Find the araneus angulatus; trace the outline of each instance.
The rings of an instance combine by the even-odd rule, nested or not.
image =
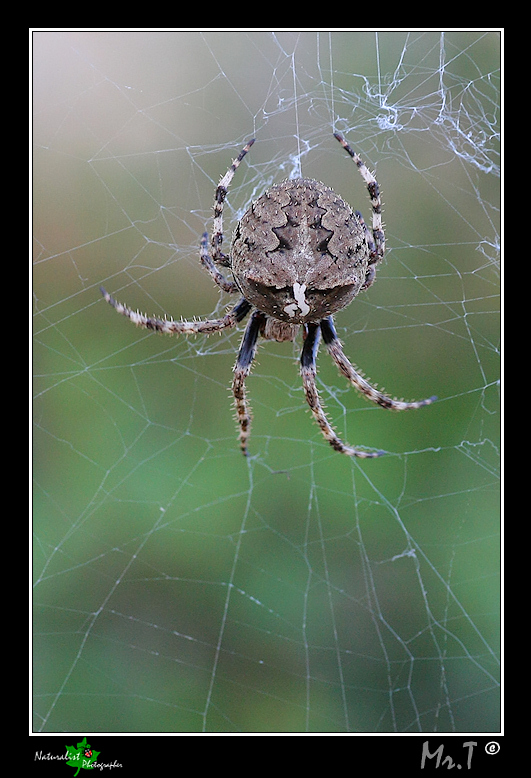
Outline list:
[[[211,334],[237,325],[254,309],[244,333],[234,370],[233,388],[241,451],[246,455],[251,422],[250,409],[246,398],[245,381],[250,372],[259,337],[279,341],[293,341],[302,325],[304,341],[301,356],[301,374],[307,402],[324,437],[336,451],[351,456],[370,458],[381,456],[385,451],[365,451],[354,448],[339,439],[324,413],[316,386],[316,358],[320,334],[332,359],[349,382],[370,400],[390,410],[416,409],[434,402],[435,396],[413,403],[390,398],[370,385],[354,368],[345,355],[335,330],[332,315],[342,309],[374,282],[376,265],[384,256],[385,240],[381,217],[381,203],[378,182],[339,133],[335,137],[355,162],[367,186],[372,206],[372,230],[368,229],[360,212],[353,212],[349,205],[330,188],[315,180],[302,178],[287,180],[270,188],[251,205],[235,228],[229,255],[221,251],[223,239],[222,214],[227,191],[236,170],[254,142],[250,140],[221,179],[215,194],[213,230],[209,255],[207,233],[203,234],[200,246],[200,262],[223,291],[243,296],[221,319],[201,321],[177,321],[145,316],[118,302],[102,288],[104,299],[137,326],[170,334]],[[218,267],[230,268],[234,280],[228,280]]]

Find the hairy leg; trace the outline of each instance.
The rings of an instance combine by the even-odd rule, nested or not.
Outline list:
[[[333,134],[356,164],[360,173],[366,184],[371,200],[371,204],[373,213],[372,222],[372,233],[374,241],[374,250],[371,251],[371,264],[381,260],[385,251],[385,238],[382,221],[381,210],[381,200],[378,182],[374,176],[365,165],[359,155],[351,149],[349,145],[338,132]]]
[[[437,400],[435,396],[420,401],[408,402],[392,399],[372,386],[357,372],[344,353],[342,346],[337,336],[331,316],[321,322],[321,329],[328,352],[342,373],[350,383],[370,400],[385,408],[397,411],[415,409],[428,405]]]
[[[250,372],[252,363],[256,352],[257,342],[261,329],[264,325],[266,317],[261,312],[255,312],[250,319],[243,337],[234,370],[234,376],[232,384],[232,391],[234,396],[236,411],[236,417],[239,427],[239,438],[241,450],[244,455],[248,455],[247,445],[250,434],[251,422],[251,412],[246,397],[245,381]]]
[[[235,293],[239,291],[235,282],[227,279],[216,266],[208,252],[208,233],[203,233],[200,245],[200,260],[202,265],[206,270],[217,285],[224,291],[228,293]]]
[[[331,426],[323,410],[315,383],[316,373],[316,357],[318,348],[320,324],[309,324],[301,356],[301,373],[306,399],[316,422],[325,438],[335,450],[346,455],[362,458],[373,458],[383,455],[384,451],[368,452],[356,449],[340,440]]]
[[[211,242],[212,256],[208,251],[208,233],[203,234],[200,246],[200,261],[217,285],[227,293],[238,293],[238,287],[234,282],[227,279],[215,265],[230,267],[230,259],[221,250],[223,239],[223,207],[228,189],[236,170],[254,142],[253,138],[241,151],[238,156],[232,163],[227,172],[222,178],[216,189],[214,204],[214,218]]]
[[[211,246],[212,246],[212,258],[215,263],[229,267],[229,259],[221,250],[223,239],[223,224],[222,220],[223,206],[227,194],[228,188],[239,165],[255,141],[252,138],[241,151],[238,156],[232,163],[227,172],[221,179],[216,190],[214,202],[214,219]]]
[[[143,328],[167,334],[211,334],[234,326],[245,318],[252,306],[243,297],[222,319],[199,321],[176,321],[172,319],[149,317],[138,311],[134,311],[127,306],[115,300],[102,286],[101,291],[104,298],[117,312],[125,316],[137,326]]]

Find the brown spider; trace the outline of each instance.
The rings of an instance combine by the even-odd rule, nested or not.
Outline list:
[[[237,325],[254,309],[244,334],[235,366],[232,387],[235,402],[241,450],[246,456],[251,423],[251,412],[246,398],[245,381],[250,372],[259,337],[279,341],[294,341],[302,324],[304,341],[301,357],[301,373],[307,402],[323,435],[335,450],[346,455],[367,458],[377,457],[386,452],[360,450],[340,441],[324,413],[316,386],[316,359],[320,333],[331,357],[347,380],[369,399],[385,408],[396,410],[416,409],[434,402],[435,397],[415,402],[406,402],[390,398],[374,388],[355,370],[345,355],[335,330],[332,315],[343,308],[374,282],[376,265],[384,256],[385,240],[381,217],[381,203],[378,183],[359,157],[339,134],[334,135],[354,161],[367,186],[372,206],[372,231],[367,227],[360,212],[353,212],[349,205],[331,189],[318,181],[302,178],[287,180],[272,187],[253,203],[236,226],[228,256],[221,251],[223,239],[222,214],[227,191],[236,170],[254,142],[249,140],[220,182],[215,193],[213,232],[209,254],[207,233],[203,234],[200,246],[200,261],[222,291],[243,295],[238,303],[220,319],[203,321],[177,321],[145,316],[118,302],[102,288],[104,299],[138,326],[170,334],[211,334]],[[229,268],[234,280],[228,280],[218,267]]]

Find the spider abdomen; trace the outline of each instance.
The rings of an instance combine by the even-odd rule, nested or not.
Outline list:
[[[263,312],[275,318],[292,324],[316,322],[344,308],[358,293],[365,282],[370,255],[364,225],[348,204],[331,189],[320,182],[310,179],[291,179],[274,186],[255,201],[243,216],[234,233],[231,250],[231,266],[235,280],[245,298]]]

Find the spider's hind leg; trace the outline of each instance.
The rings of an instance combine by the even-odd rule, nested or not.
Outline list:
[[[200,246],[200,261],[217,285],[224,291],[230,293],[238,293],[238,288],[235,282],[227,279],[216,265],[230,268],[230,257],[223,253],[221,249],[223,241],[223,207],[229,186],[236,171],[244,157],[255,142],[252,138],[233,161],[227,172],[221,179],[216,189],[214,201],[214,215],[213,230],[211,240],[211,255],[208,250],[208,233],[203,234]]]
[[[230,267],[230,259],[221,250],[223,239],[223,224],[222,219],[223,207],[229,186],[238,167],[245,156],[255,141],[255,139],[251,139],[243,148],[234,160],[226,173],[221,179],[216,189],[214,201],[214,219],[211,243],[212,249],[212,258],[215,263],[226,267]]]
[[[308,324],[306,336],[301,356],[301,373],[306,399],[316,422],[325,438],[335,450],[348,456],[353,456],[361,458],[373,458],[383,455],[384,451],[368,452],[354,448],[339,439],[330,424],[322,407],[316,385],[316,358],[319,340],[320,324]]]
[[[385,251],[385,236],[382,221],[382,208],[380,192],[378,183],[375,177],[368,169],[358,154],[352,150],[340,133],[335,132],[334,136],[340,143],[356,164],[361,175],[367,187],[371,201],[372,210],[373,214],[372,219],[372,232],[373,238],[371,252],[372,263],[379,261],[383,258]]]
[[[203,233],[200,245],[200,260],[202,265],[207,271],[216,284],[224,291],[228,293],[235,293],[239,291],[235,282],[227,279],[221,271],[217,268],[208,251],[208,233]]]

